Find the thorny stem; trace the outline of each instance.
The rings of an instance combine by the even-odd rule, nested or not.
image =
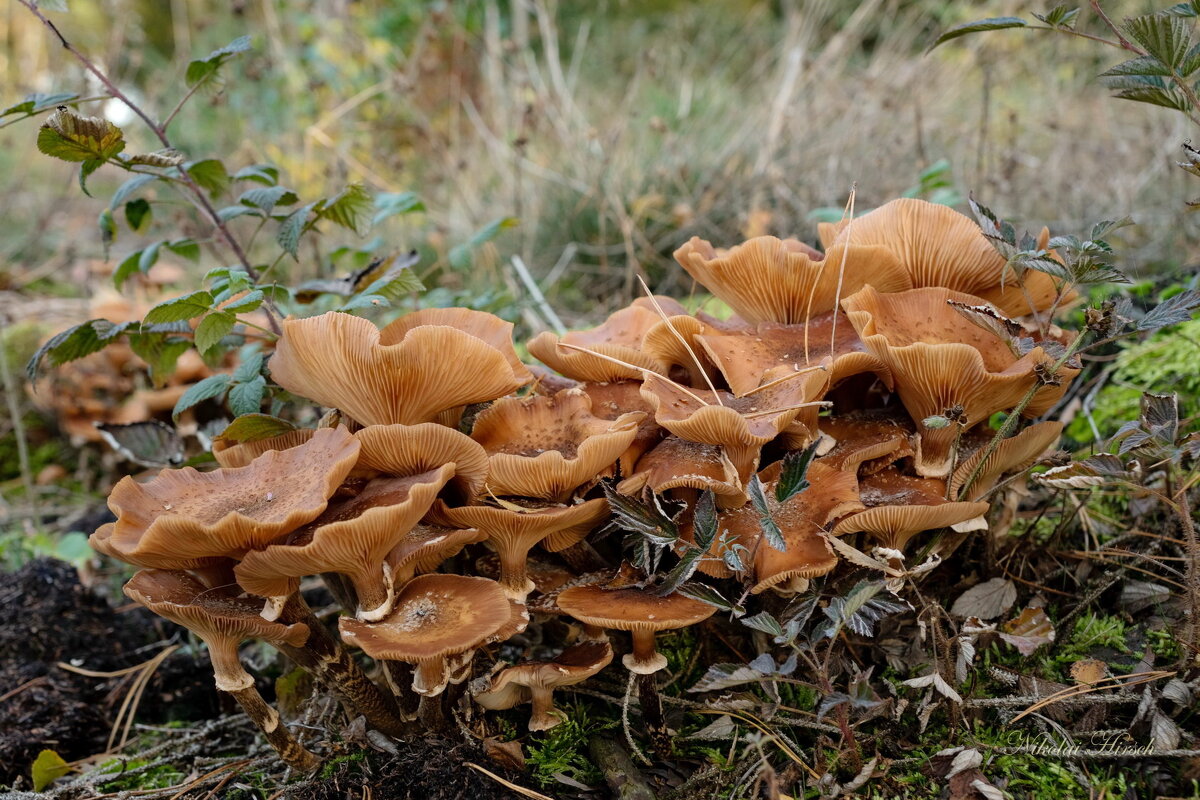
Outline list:
[[[166,127],[179,109],[172,111],[166,122],[161,124],[155,122],[138,104],[133,101],[100,69],[86,56],[69,42],[55,24],[42,13],[34,0],[17,0],[24,6],[52,32],[62,46],[118,100],[124,104],[149,127],[165,149],[174,149],[166,133]],[[259,276],[242,247],[213,207],[207,196],[183,167],[179,165],[177,179],[185,185],[193,195],[193,199],[209,219],[233,252],[247,274],[257,283]],[[269,310],[268,317],[272,330],[277,336],[282,334],[277,318],[278,312],[271,301],[263,303]],[[192,95],[191,91],[180,105]]]
[[[1179,492],[1176,507],[1186,546],[1187,562],[1187,581],[1190,605],[1190,612],[1180,668],[1184,668],[1188,663],[1196,658],[1197,648],[1200,644],[1200,547],[1187,493],[1188,486],[1186,482]]]

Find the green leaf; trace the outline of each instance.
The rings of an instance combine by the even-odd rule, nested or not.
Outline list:
[[[471,269],[474,251],[484,244],[497,236],[501,231],[514,227],[520,223],[516,217],[503,217],[490,222],[474,234],[468,242],[458,245],[451,249],[448,255],[449,264],[455,269],[464,272]]]
[[[253,290],[242,297],[224,306],[224,310],[236,314],[247,313],[253,311],[263,304],[264,296],[262,290]]]
[[[736,616],[742,616],[745,612],[745,608],[727,599],[715,588],[701,582],[687,582],[675,588],[677,593],[712,605],[721,610],[731,612]]]
[[[742,624],[753,629],[766,633],[774,637],[783,637],[785,633],[784,629],[777,619],[768,612],[765,611],[750,617],[741,619]]]
[[[779,480],[776,486],[775,494],[777,502],[781,504],[785,503],[795,495],[807,488],[809,484],[806,478],[809,466],[816,454],[818,443],[814,442],[804,449],[787,453],[782,462],[782,466]]]
[[[235,384],[230,391],[228,400],[230,411],[237,416],[259,412],[261,406],[266,384],[265,378],[260,375],[246,382]]]
[[[1137,324],[1137,329],[1143,331],[1149,331],[1188,320],[1196,309],[1200,308],[1200,291],[1189,289],[1171,297],[1149,311]]]
[[[231,381],[231,377],[227,374],[216,374],[203,379],[189,387],[176,403],[172,413],[173,419],[177,419],[179,415],[185,411],[206,400],[220,396],[225,392]]]
[[[362,185],[356,183],[348,186],[318,210],[318,219],[328,219],[338,225],[353,231],[360,236],[364,236],[369,230],[375,205],[372,197]]]
[[[231,332],[236,322],[235,316],[231,313],[224,311],[215,311],[204,317],[196,328],[194,341],[197,349],[203,355],[213,348],[223,338]]]
[[[192,346],[191,340],[165,333],[141,333],[128,335],[129,345],[135,354],[149,365],[151,378],[156,386],[162,386],[174,371],[179,357]]]
[[[88,198],[92,196],[86,185],[87,178],[101,166],[105,163],[102,159],[89,159],[81,163],[78,177],[80,188]]]
[[[1117,64],[1100,74],[1101,78],[1128,76],[1171,76],[1171,68],[1154,56],[1147,55],[1134,58]]]
[[[43,749],[31,765],[31,775],[34,791],[40,792],[55,780],[67,774],[70,768],[67,762],[52,749]],[[39,4],[40,8],[46,6],[46,0],[42,0]],[[55,10],[66,10],[64,2],[64,8]]]
[[[155,242],[143,249],[139,257],[138,266],[138,270],[143,274],[147,274],[150,270],[157,262],[160,250],[164,242]]]
[[[1200,15],[1200,0],[1190,0],[1187,2],[1182,2],[1168,8],[1163,13],[1186,18],[1194,18]]]
[[[602,485],[616,522],[622,529],[655,538],[674,542],[678,537],[678,529],[674,522],[661,513],[656,507],[644,504],[633,498],[618,493],[610,482],[605,481]]]
[[[252,207],[241,205],[222,207],[217,213],[218,217],[224,222],[241,216],[248,215],[263,216],[261,211]]]
[[[1162,62],[1174,70],[1181,65],[1191,44],[1189,24],[1177,16],[1154,14],[1146,14],[1125,20],[1124,27],[1131,37],[1144,48],[1147,53],[1158,58]]]
[[[143,233],[150,225],[152,218],[152,210],[149,202],[143,198],[139,198],[126,203],[124,211],[126,220],[131,230],[137,233]]]
[[[294,258],[298,258],[298,250],[300,238],[304,230],[310,212],[316,204],[312,203],[297,210],[288,216],[281,224],[276,239],[281,248]]]
[[[108,207],[113,210],[132,197],[132,195],[140,189],[148,184],[161,179],[157,175],[143,174],[137,174],[125,181],[115,192]]]
[[[110,209],[105,209],[98,215],[98,228],[100,233],[102,246],[106,261],[109,254],[109,250],[111,246],[115,241],[117,234],[117,227],[112,213]]]
[[[44,11],[59,12],[68,13],[69,9],[67,0],[37,0],[36,4],[38,8]]]
[[[137,271],[142,251],[138,250],[130,254],[124,259],[120,263],[114,271],[112,277],[115,288],[121,289],[125,281]]]
[[[14,114],[23,114],[28,116],[40,111],[66,104],[79,99],[79,95],[74,93],[60,93],[52,94],[34,93],[29,95],[21,102],[10,106],[0,112],[0,117],[8,116]]]
[[[419,197],[413,192],[405,192],[401,193],[383,193],[376,195],[374,201],[375,213],[372,219],[372,224],[377,224],[386,219],[393,216],[425,211],[426,207]]]
[[[29,381],[36,381],[43,362],[47,362],[51,368],[85,357],[104,348],[134,323],[123,323],[117,324],[104,319],[93,319],[79,324],[57,334],[40,347],[27,364],[26,371]]]
[[[202,290],[165,301],[155,306],[148,311],[143,321],[148,324],[166,323],[193,319],[207,313],[212,307],[214,299],[210,292]]]
[[[693,524],[695,545],[703,552],[707,551],[716,537],[718,528],[715,500],[712,490],[705,490],[695,504],[693,516]]]
[[[270,186],[276,185],[278,181],[279,171],[274,166],[267,164],[255,164],[243,168],[237,171],[233,176],[233,180],[247,180]]]
[[[250,49],[251,41],[250,36],[242,36],[222,48],[215,50],[205,58],[191,61],[186,69],[185,80],[189,88],[196,87],[203,84],[215,84],[218,77],[220,68],[231,58]]]
[[[293,192],[281,186],[271,186],[267,187],[250,189],[243,193],[237,201],[241,204],[260,209],[269,214],[273,211],[276,205],[292,205],[298,201],[298,196]]]
[[[200,245],[194,240],[190,238],[184,238],[169,241],[164,243],[168,250],[177,255],[193,262],[198,262],[201,254]]]
[[[61,107],[48,117],[40,129],[37,140],[38,149],[44,154],[70,162],[105,161],[114,157],[124,149],[125,143],[122,131],[116,126],[103,118],[83,116],[65,107]]]
[[[1032,15],[1044,23],[1055,28],[1061,28],[1072,29],[1075,21],[1079,13],[1079,8],[1071,8],[1065,5],[1060,4],[1055,6],[1044,15],[1035,13]]]
[[[190,162],[184,165],[184,169],[199,186],[208,191],[211,197],[215,198],[222,194],[229,186],[231,179],[223,162],[214,158]]]
[[[746,488],[752,504],[757,512],[766,542],[774,548],[782,552],[787,550],[787,546],[780,530],[771,515],[763,485],[757,475],[753,475]]]
[[[1027,27],[1028,23],[1023,19],[1015,17],[998,17],[984,19],[956,26],[941,34],[935,42],[930,46],[929,51],[948,41],[970,34],[1003,29]]]
[[[238,442],[256,441],[280,435],[295,430],[297,426],[287,421],[267,414],[251,413],[240,416],[235,420],[219,434],[219,438],[226,440]]]
[[[233,373],[234,380],[238,382],[247,382],[258,376],[261,372],[264,361],[262,353],[258,352],[253,352],[244,357],[240,364],[236,367]]]

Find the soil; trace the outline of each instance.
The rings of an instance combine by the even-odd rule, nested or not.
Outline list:
[[[144,663],[162,649],[164,641],[179,635],[181,630],[137,607],[117,613],[105,600],[82,586],[73,566],[50,559],[36,559],[12,574],[0,576],[0,699],[0,786],[10,785],[21,775],[27,776],[30,764],[42,749],[53,749],[68,762],[104,751],[114,718],[131,684],[131,676],[110,679],[87,677],[58,667],[57,662],[72,663],[92,671],[109,672]],[[196,659],[180,650],[163,662],[148,684],[137,714],[138,722],[153,723],[176,719],[203,719],[217,715],[219,708],[207,659]]]

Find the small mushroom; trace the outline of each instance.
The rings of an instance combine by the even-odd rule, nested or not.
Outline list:
[[[983,498],[995,485],[1002,475],[1022,471],[1028,468],[1059,440],[1064,424],[1058,421],[1045,421],[1030,426],[1016,435],[1003,440],[988,457],[986,463],[968,492],[969,498],[975,500]],[[978,466],[986,448],[981,447],[957,465],[950,482],[950,497],[958,497],[965,482]]]
[[[621,494],[633,496],[649,491],[659,495],[687,489],[688,499],[694,499],[700,491],[712,490],[720,508],[735,508],[747,503],[747,498],[743,475],[748,479],[757,465],[757,453],[736,452],[742,462],[734,463],[724,448],[719,445],[697,443],[675,436],[668,436],[638,460],[635,471],[616,487]]]
[[[301,623],[286,625],[262,620],[257,602],[236,596],[235,592],[209,588],[185,572],[151,569],[138,572],[124,587],[125,595],[148,609],[189,629],[207,644],[217,688],[232,695],[288,766],[307,772],[319,766],[319,760],[293,737],[274,709],[267,705],[255,687],[253,678],[241,664],[238,653],[240,642],[253,637],[276,645],[301,647],[309,636],[309,627]]]
[[[485,708],[495,710],[511,708],[526,701],[532,704],[532,712],[528,727],[530,731],[542,731],[551,729],[562,722],[561,714],[553,705],[553,691],[556,687],[580,683],[596,674],[612,661],[612,647],[606,642],[582,642],[566,649],[553,660],[524,662],[504,669],[494,675],[484,691],[475,694],[475,701]]]
[[[487,452],[468,436],[456,430],[437,423],[424,423],[415,425],[370,425],[353,434],[362,446],[353,474],[370,477],[412,475],[436,469],[446,464],[454,464],[454,474],[447,483],[445,495],[453,498],[452,502],[472,502],[484,491],[488,470]]]

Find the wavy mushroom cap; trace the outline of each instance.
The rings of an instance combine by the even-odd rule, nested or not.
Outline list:
[[[968,493],[969,499],[978,500],[987,494],[1004,474],[1024,471],[1031,466],[1044,454],[1058,442],[1064,425],[1059,421],[1044,421],[1030,426],[1016,435],[1003,440],[990,455]],[[955,498],[959,495],[966,480],[977,468],[984,454],[985,446],[981,445],[976,451],[968,456],[956,467],[950,482],[950,496]]]
[[[815,315],[834,310],[838,299],[854,292],[869,282],[886,291],[903,291],[913,286],[907,273],[892,253],[884,247],[855,244],[832,247],[823,259],[814,258],[812,249],[795,240],[762,235],[721,253],[709,243],[695,236],[676,251],[674,257],[689,274],[732,308],[743,319],[752,324],[765,322],[804,324]]]
[[[264,547],[319,516],[357,459],[359,444],[343,427],[318,430],[307,443],[283,451],[269,450],[245,467],[201,473],[192,468],[165,471],[142,485],[127,476],[110,493],[108,505],[118,518],[109,535],[103,538],[104,552],[134,565],[171,567],[181,560],[226,557],[239,558],[248,550]]]
[[[757,466],[757,453],[746,459],[739,451],[740,460],[736,464],[722,446],[692,442],[677,436],[668,436],[638,460],[635,471],[617,486],[618,493],[633,496],[649,491],[659,495],[675,489],[712,490],[720,508],[736,508],[747,502],[745,483]]]
[[[909,276],[912,288],[941,287],[978,296],[1011,316],[1022,316],[1049,308],[1054,302],[1057,292],[1056,282],[1046,274],[1032,270],[1025,272],[1023,288],[1010,271],[1006,276],[1006,260],[989,242],[974,221],[948,207],[918,199],[902,198],[890,202],[852,221],[839,223],[833,246],[849,241],[864,246],[881,245],[893,252]],[[876,285],[880,291],[899,291]]]
[[[552,660],[523,662],[506,668],[494,675],[484,691],[476,693],[474,699],[482,707],[493,710],[508,709],[525,702],[531,702],[533,708],[528,728],[532,731],[548,730],[561,723],[561,717],[553,705],[552,691],[559,686],[578,684],[598,673],[611,662],[613,655],[611,646],[606,642],[584,642],[565,649],[561,654]]]
[[[921,532],[950,526],[959,532],[987,528],[982,518],[990,506],[982,502],[955,502],[946,500],[946,481],[906,476],[892,466],[862,480],[860,486],[860,496],[867,509],[847,517],[837,524],[831,533],[836,536],[860,532],[868,533],[885,548],[900,551],[913,536]]]
[[[353,582],[359,602],[358,617],[375,621],[389,612],[393,593],[392,580],[385,559],[425,514],[441,489],[454,474],[454,464],[446,464],[439,469],[402,477],[379,478],[369,482],[357,496],[332,506],[305,529],[296,533],[293,543],[274,545],[247,553],[235,570],[239,582],[247,591],[264,597],[283,598],[295,591],[300,577],[326,572],[343,574]]]
[[[338,407],[361,425],[414,424],[433,421],[440,414],[469,404],[493,400],[513,392],[532,378],[526,369],[516,370],[508,355],[489,342],[448,325],[420,325],[404,331],[402,338],[385,340],[371,321],[332,311],[316,317],[283,321],[283,334],[269,363],[272,378],[285,389],[329,407]]]
[[[819,365],[828,357],[832,359],[828,367],[831,386],[855,375],[874,371],[889,388],[892,382],[889,371],[879,359],[867,352],[856,331],[845,316],[839,314],[835,325],[833,311],[813,316],[807,325],[788,325],[776,323],[763,323],[751,328],[722,332],[710,331],[696,337],[706,356],[713,362],[735,395],[747,395],[768,381],[767,376],[774,371],[797,372],[804,368]]]
[[[842,303],[867,348],[890,368],[896,382],[896,391],[918,427],[916,470],[925,477],[948,477],[956,430],[953,425],[934,429],[924,426],[924,420],[958,406],[962,408],[966,428],[989,418],[993,412],[1014,408],[1029,390],[1040,385],[1038,370],[1054,363],[1041,347],[1035,347],[1019,359],[999,337],[971,323],[947,303],[951,300],[968,305],[982,304],[980,299],[939,287],[883,295],[868,286]],[[1024,414],[1038,415],[1059,399],[1079,370],[1064,365],[1058,385],[1041,385]]]
[[[631,445],[647,415],[643,412],[629,412],[612,421],[593,415],[590,395],[578,389],[569,389],[551,396],[535,395],[502,399],[478,415],[471,437],[482,446],[489,458],[488,488],[496,495],[535,498],[558,502],[567,501],[578,489],[590,487]]]
[[[628,631],[633,635],[634,651],[624,657],[623,662],[631,671],[640,674],[652,674],[666,666],[666,659],[655,651],[654,636],[657,631],[682,628],[701,622],[714,614],[716,607],[677,593],[660,596],[649,590],[634,588],[610,588],[593,585],[584,585],[563,590],[558,594],[557,604],[566,613],[583,623],[606,629]]]
[[[618,467],[622,475],[629,475],[640,457],[652,447],[663,435],[661,429],[654,420],[653,409],[640,393],[641,381],[623,380],[607,382],[582,382],[577,387],[591,398],[593,414],[604,420],[615,421],[624,414],[631,412],[643,412],[647,416],[639,423],[634,439],[618,459]]]
[[[532,375],[516,353],[513,343],[514,325],[490,313],[459,307],[421,309],[407,314],[389,324],[380,330],[380,344],[386,346],[401,343],[411,330],[424,326],[440,326],[453,328],[483,341],[505,357],[514,378],[522,380],[522,384],[532,381]]]
[[[405,661],[418,666],[413,689],[431,697],[441,692],[449,678],[445,669],[445,659],[472,650],[484,643],[512,619],[512,606],[498,583],[484,578],[432,573],[414,578],[397,593],[392,611],[379,622],[368,622],[344,617],[339,620],[340,635],[347,644],[361,648],[374,659]]]
[[[272,437],[238,442],[217,437],[213,440],[211,452],[219,466],[225,468],[238,468],[248,466],[254,459],[271,450],[282,451],[307,443],[315,433],[315,429],[296,429]]]
[[[860,411],[820,418],[820,431],[831,438],[833,446],[821,456],[820,461],[828,466],[865,475],[872,474],[903,458],[915,455],[911,440],[915,432],[912,421],[906,416],[897,416],[889,411]]]
[[[610,315],[603,324],[592,329],[570,332],[560,337],[550,332],[543,332],[526,343],[529,353],[560,374],[576,380],[600,382],[625,379],[640,379],[643,370],[658,371],[663,367],[641,348],[642,340],[647,331],[663,319],[649,298],[638,298],[629,306]],[[675,300],[665,297],[654,297],[658,305],[667,315],[686,314],[686,310]],[[592,352],[585,352],[558,346],[562,343]],[[615,359],[628,365],[623,366],[609,359]]]
[[[253,686],[253,678],[241,667],[237,651],[241,641],[252,638],[264,640],[274,645],[303,646],[309,635],[309,628],[303,623],[285,624],[264,620],[259,614],[260,604],[252,599],[237,596],[236,590],[211,589],[184,571],[148,569],[137,572],[124,587],[124,593],[131,599],[155,613],[189,629],[208,644],[218,688],[227,691],[236,691]]]
[[[721,380],[715,364],[698,341],[698,337],[715,330],[695,317],[687,315],[676,315],[660,321],[645,334],[641,346],[642,350],[650,355],[660,364],[662,373],[672,377],[678,377],[689,386],[708,386]]]
[[[466,546],[483,541],[487,537],[483,532],[473,529],[458,529],[422,523],[412,528],[388,554],[387,560],[392,572],[393,586],[401,587],[416,575],[433,572],[445,561],[458,553]]]
[[[374,425],[363,428],[354,434],[361,446],[355,474],[403,476],[417,474],[439,468],[446,464],[454,464],[454,474],[446,487],[454,489],[455,501],[472,502],[484,491],[488,473],[488,458],[485,450],[468,436],[458,431],[436,423],[424,423],[416,425]]]

